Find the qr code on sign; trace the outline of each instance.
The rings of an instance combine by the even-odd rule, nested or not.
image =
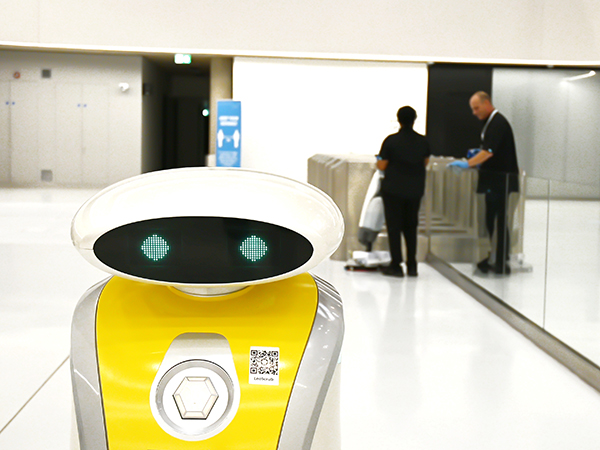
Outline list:
[[[279,361],[280,353],[279,348],[271,347],[251,347],[250,351],[249,372],[249,384],[279,385]]]

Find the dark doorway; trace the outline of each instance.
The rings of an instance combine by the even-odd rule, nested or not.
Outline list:
[[[165,107],[164,116],[164,139],[163,168],[167,169],[183,167],[194,167],[206,165],[206,157],[209,145],[209,131],[208,100],[200,97],[166,97],[164,103]]]
[[[206,156],[209,151],[209,75],[186,75],[172,74],[169,78],[169,88],[165,94],[163,116],[163,143],[162,168],[167,169],[183,167],[206,166]]]
[[[205,166],[209,148],[210,80],[210,69],[211,59],[194,55],[192,64],[175,64],[173,55],[164,54],[156,55],[148,54],[143,57],[142,114],[142,171],[147,172],[172,168]]]
[[[434,64],[429,67],[427,118],[427,135],[433,154],[440,156],[451,156],[459,158],[465,157],[468,149],[479,147],[482,124],[478,119],[472,115],[469,105],[469,98],[476,92],[481,90],[491,94],[492,82],[492,66],[487,66],[448,64]]]

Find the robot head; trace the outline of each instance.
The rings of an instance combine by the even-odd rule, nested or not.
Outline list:
[[[314,267],[337,249],[343,237],[344,227],[342,214],[330,197],[312,186],[279,176],[249,170],[216,168],[187,168],[148,173],[119,182],[101,191],[82,206],[72,221],[71,236],[75,247],[90,263],[111,274],[144,282],[169,285],[190,293],[207,294],[233,291],[249,285],[274,281],[300,274]]]

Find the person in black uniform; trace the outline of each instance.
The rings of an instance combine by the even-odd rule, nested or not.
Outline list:
[[[494,265],[490,265],[489,256],[477,264],[478,269],[485,273],[492,271],[499,274],[510,274],[510,268],[507,263],[510,249],[510,227],[508,223],[508,200],[510,192],[519,192],[518,167],[516,149],[512,128],[506,118],[495,109],[488,94],[480,90],[472,96],[469,103],[473,114],[480,120],[485,122],[481,134],[480,152],[466,161],[457,161],[448,165],[464,168],[479,166],[479,178],[477,192],[485,195],[485,203],[486,207],[485,216],[487,230],[491,239],[495,229],[497,233],[496,240],[496,256]]]
[[[407,272],[409,276],[418,276],[416,259],[418,216],[421,200],[425,187],[426,168],[430,154],[430,148],[426,138],[413,130],[413,126],[416,118],[416,112],[411,106],[404,106],[398,110],[397,117],[401,128],[398,132],[389,136],[384,140],[378,157],[377,168],[385,172],[381,188],[391,256],[391,264],[381,270],[386,275],[404,277],[404,272],[401,266],[403,260],[401,248],[401,232],[404,237],[406,245]]]

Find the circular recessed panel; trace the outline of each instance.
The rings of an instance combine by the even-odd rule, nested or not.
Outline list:
[[[205,360],[191,360],[179,364],[168,370],[158,384],[153,400],[160,417],[159,425],[170,434],[183,435],[189,440],[203,440],[213,436],[224,429],[233,418],[234,414],[232,407],[235,393],[233,384],[230,377],[220,366]]]

